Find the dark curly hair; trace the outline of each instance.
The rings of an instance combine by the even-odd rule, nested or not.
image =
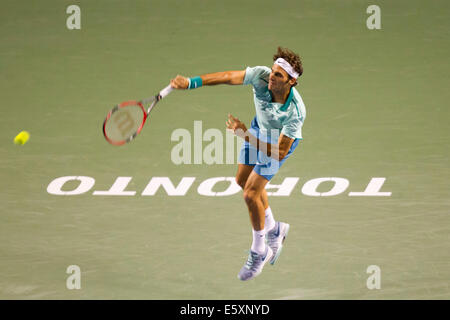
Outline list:
[[[302,62],[300,56],[289,49],[287,48],[278,47],[277,49],[277,53],[273,56],[273,61],[275,61],[279,58],[282,58],[286,60],[294,69],[298,74],[299,72],[299,78],[303,73],[303,69]],[[297,81],[294,85],[294,86],[297,85]],[[293,78],[290,75],[289,78]]]

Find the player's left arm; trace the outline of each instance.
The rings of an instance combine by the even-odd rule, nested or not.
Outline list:
[[[228,119],[226,123],[227,128],[231,130],[235,134],[251,144],[258,150],[263,152],[269,156],[279,161],[280,161],[286,156],[295,140],[287,136],[282,133],[281,134],[278,140],[278,144],[273,144],[262,141],[250,133],[247,129],[244,123],[243,123],[238,119],[229,114]]]
[[[278,145],[278,160],[281,161],[288,153],[292,145],[295,140],[289,137],[282,133],[281,133],[279,138]]]

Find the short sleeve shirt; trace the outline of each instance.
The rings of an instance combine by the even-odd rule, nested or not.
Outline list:
[[[253,87],[256,116],[260,130],[268,132],[276,128],[281,133],[293,139],[303,139],[302,134],[302,128],[306,115],[305,106],[301,97],[297,90],[292,86],[289,96],[284,104],[276,103],[272,102],[272,95],[268,87],[269,76],[272,70],[265,66],[247,67],[244,79],[244,85],[251,84]]]

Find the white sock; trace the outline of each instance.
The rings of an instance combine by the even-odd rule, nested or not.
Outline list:
[[[273,216],[270,206],[265,210],[265,228],[266,232],[267,232],[275,227],[275,223],[276,223]]]
[[[253,240],[251,248],[251,250],[259,254],[263,254],[265,251],[266,244],[265,243],[265,233],[266,235],[265,229],[261,229],[263,230],[257,231],[253,230]]]

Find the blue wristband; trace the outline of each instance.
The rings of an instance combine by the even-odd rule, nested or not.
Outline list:
[[[201,87],[203,83],[201,77],[197,76],[199,77],[189,78],[189,89],[193,89]]]

